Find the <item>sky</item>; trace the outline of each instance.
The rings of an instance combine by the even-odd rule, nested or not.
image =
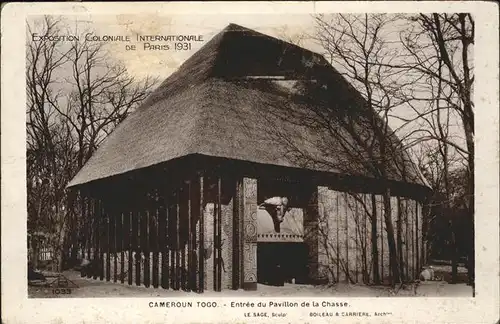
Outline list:
[[[137,35],[202,35],[204,42],[193,42],[190,51],[149,51],[145,50],[125,51],[122,44],[116,43],[109,43],[110,54],[118,60],[124,63],[131,74],[140,77],[151,75],[166,78],[180,66],[185,60],[230,23],[234,23],[272,36],[281,38],[285,35],[292,37],[311,31],[313,27],[313,18],[309,15],[277,15],[273,14],[261,15],[181,15],[161,16],[156,14],[145,15],[90,16],[64,17],[73,27],[76,21],[80,29],[89,28],[95,29],[95,35],[130,35],[134,41]],[[313,42],[309,42],[303,46],[316,51],[322,50]],[[142,41],[138,47],[142,48]]]
[[[309,14],[290,14],[284,15],[272,14],[218,15],[220,14],[192,15],[187,14],[179,15],[160,15],[156,13],[152,14],[87,15],[63,16],[63,20],[68,29],[60,34],[79,35],[82,40],[87,32],[92,32],[98,36],[130,36],[131,43],[115,42],[107,42],[105,48],[112,59],[122,63],[126,68],[129,74],[139,79],[149,76],[158,77],[161,82],[175,71],[188,58],[198,50],[215,35],[231,23],[237,24],[277,38],[288,40],[301,39],[300,46],[323,55],[324,49],[315,41],[303,35],[313,35],[315,31],[314,17]],[[137,42],[137,35],[202,35],[203,42],[190,42],[191,46],[188,50],[176,51],[172,49],[172,42],[169,50],[147,50],[143,48],[144,42]],[[400,117],[409,118],[414,113],[407,107],[401,107],[394,112]],[[399,118],[390,118],[389,124],[392,129],[397,129],[404,124]],[[397,133],[400,137],[411,130],[416,124],[406,126]],[[135,51],[125,49],[125,44],[136,45]],[[460,136],[460,125],[454,129],[456,136]],[[402,26],[390,32],[395,37]],[[150,44],[170,44],[162,41]],[[27,23],[39,20],[37,16]],[[333,66],[340,70],[339,66],[332,62]]]

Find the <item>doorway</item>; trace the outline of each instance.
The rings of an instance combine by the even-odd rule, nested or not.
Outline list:
[[[257,249],[257,263],[258,267],[257,276],[258,282],[262,284],[277,286],[282,286],[286,283],[294,283],[298,284],[307,282],[307,247],[305,243],[287,242],[259,242]]]

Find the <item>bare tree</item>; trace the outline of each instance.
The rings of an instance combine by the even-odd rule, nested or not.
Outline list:
[[[437,14],[413,16],[398,16],[372,15],[356,16],[336,15],[331,19],[320,16],[316,17],[317,27],[317,38],[332,62],[363,95],[369,106],[382,117],[383,125],[387,125],[390,117],[396,118],[404,124],[397,129],[410,125],[414,128],[401,137],[404,141],[406,148],[422,145],[428,148],[440,162],[433,165],[443,167],[434,170],[436,178],[431,180],[445,196],[446,210],[450,210],[453,193],[449,181],[450,175],[465,162],[467,166],[468,184],[463,204],[469,209],[469,217],[473,217],[474,160],[474,118],[472,92],[474,79],[471,55],[474,41],[474,23],[471,14]],[[378,139],[382,140],[377,150],[383,158],[388,151],[382,139],[392,135],[388,127],[374,128]],[[454,248],[452,279],[456,282],[457,270],[456,243]],[[411,27],[408,31],[400,32],[399,39],[394,35],[400,23],[405,23]],[[469,255],[469,277],[473,281],[473,246]],[[399,112],[401,107],[412,108],[413,116],[408,117]],[[454,229],[452,231],[452,243],[457,241]],[[383,35],[384,27],[393,31]],[[462,131],[457,132],[457,118]],[[389,205],[384,203],[387,216]],[[381,161],[380,166],[389,161]],[[387,230],[392,231],[388,223]]]
[[[129,75],[124,66],[110,60],[101,43],[85,41],[74,41],[67,53],[72,75],[64,80],[73,87],[67,95],[67,99],[65,109],[58,109],[59,114],[66,119],[72,130],[76,134],[78,147],[78,156],[77,165],[80,169],[103,140],[114,128],[119,123],[134,109],[142,102],[156,83],[158,79],[149,77],[140,81]]]
[[[455,200],[449,177],[456,169],[465,164],[469,175],[467,194],[461,195],[472,216],[473,203],[473,103],[470,96],[474,79],[470,60],[474,33],[474,22],[468,14],[407,16],[401,15],[340,15],[316,16],[316,33],[313,37],[322,46],[325,55],[357,91],[353,90],[343,79],[333,77],[329,80],[315,76],[310,80],[299,80],[294,88],[302,96],[299,100],[306,103],[315,103],[310,111],[305,113],[291,107],[281,108],[278,103],[268,108],[273,119],[286,118],[288,123],[294,123],[299,127],[306,125],[320,131],[325,135],[314,144],[323,152],[325,156],[315,156],[304,150],[302,145],[279,129],[272,129],[270,133],[286,146],[288,155],[306,167],[313,165],[336,169],[347,174],[356,173],[354,165],[370,174],[384,184],[384,219],[388,236],[393,282],[401,279],[398,270],[398,245],[394,238],[395,232],[391,219],[389,180],[394,171],[399,171],[405,178],[404,170],[393,167],[404,166],[409,158],[404,152],[411,148],[420,148],[416,156],[431,170],[433,189],[440,189],[447,197],[444,202]],[[457,116],[465,135],[460,139],[460,131],[457,137]],[[390,120],[397,122],[398,126],[394,131],[388,126]],[[302,37],[287,37],[293,44],[301,41]],[[377,247],[374,243],[372,254],[377,255]],[[469,266],[469,273],[473,274],[473,267]],[[325,159],[329,154],[336,159]],[[472,252],[468,261],[474,260]],[[396,132],[401,140],[395,137]]]
[[[423,14],[409,18],[412,28],[402,33],[400,38],[406,54],[406,62],[400,65],[401,68],[410,68],[424,77],[422,84],[428,96],[421,95],[411,107],[419,114],[424,127],[416,129],[407,135],[414,135],[410,145],[420,144],[427,141],[431,142],[430,152],[437,152],[443,169],[438,174],[427,173],[436,178],[430,179],[435,185],[434,189],[445,194],[445,210],[451,210],[453,200],[449,180],[451,174],[466,165],[467,189],[460,204],[468,210],[469,223],[473,225],[474,205],[474,103],[472,97],[474,78],[472,59],[472,47],[474,43],[475,24],[471,15],[466,13],[450,14]],[[471,241],[469,256],[469,281],[472,285],[474,278],[474,247]],[[452,261],[452,283],[457,281],[457,262],[456,247],[454,247],[455,255]],[[437,165],[432,159],[427,167],[431,169]],[[452,241],[456,243],[455,231],[452,230]]]
[[[337,66],[345,78],[361,93],[364,108],[364,117],[357,115],[350,118],[364,119],[365,124],[372,134],[368,134],[353,122],[342,121],[343,128],[348,132],[350,138],[354,139],[358,147],[354,149],[361,159],[368,161],[367,171],[383,184],[384,219],[386,227],[392,274],[392,285],[402,280],[398,259],[398,249],[395,239],[395,232],[391,217],[390,167],[399,156],[403,154],[403,145],[395,139],[395,132],[389,128],[389,118],[394,115],[394,110],[408,101],[405,92],[411,81],[402,81],[401,75],[407,71],[390,67],[397,57],[396,49],[392,46],[388,32],[388,28],[393,26],[399,18],[395,16],[381,15],[349,15],[340,14],[332,16],[326,16],[320,15],[315,17],[317,28],[315,39],[320,43],[332,65]],[[377,254],[376,250],[372,253]]]
[[[30,42],[27,48],[27,67],[26,71],[27,85],[27,158],[28,220],[28,232],[31,236],[31,246],[34,253],[32,260],[36,268],[38,257],[38,246],[42,238],[46,241],[53,243],[55,239],[55,232],[50,230],[58,221],[58,212],[65,185],[60,173],[61,157],[59,147],[64,142],[63,133],[64,127],[59,122],[57,114],[57,105],[62,93],[54,89],[57,82],[55,74],[57,69],[64,65],[67,60],[64,53],[59,52],[59,42],[54,42]],[[59,21],[44,17],[40,34],[47,36],[57,34],[59,30]],[[27,29],[31,33],[31,25]]]
[[[128,74],[125,68],[107,56],[102,44],[76,41],[67,46],[59,41],[29,41],[27,45],[27,85],[28,99],[27,108],[28,206],[28,222],[32,238],[32,246],[36,247],[38,242],[34,233],[44,232],[55,252],[58,271],[62,268],[64,255],[68,246],[75,243],[78,230],[77,207],[65,189],[68,182],[84,164],[103,140],[114,128],[122,120],[142,102],[156,84],[156,79],[136,80]],[[31,33],[35,27],[39,35],[52,36],[57,35],[64,24],[59,20],[46,17],[36,25],[29,25],[27,30]],[[69,233],[74,233],[73,237],[69,238]],[[33,255],[33,260],[37,260],[37,256]]]

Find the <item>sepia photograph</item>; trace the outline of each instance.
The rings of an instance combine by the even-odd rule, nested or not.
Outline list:
[[[230,23],[223,27],[222,20],[186,26],[201,33],[195,35],[178,27],[174,19],[157,19],[154,30],[140,16],[112,17],[29,17],[26,53],[27,128],[28,277],[30,297],[44,297],[47,287],[72,288],[71,297],[116,296],[157,293],[142,288],[161,288],[160,295],[178,291],[202,293],[207,291],[270,294],[347,294],[353,296],[472,296],[474,284],[474,68],[473,64],[474,18],[468,13],[399,15],[366,13],[292,16],[288,17],[256,17],[250,25],[248,17],[226,17]],[[137,57],[150,66],[128,68]]]
[[[488,7],[439,5],[401,10],[382,4],[378,7],[267,3],[253,5],[181,4],[176,2],[138,6],[131,3],[62,5],[11,6],[1,12],[5,21],[18,17],[17,29],[2,22],[2,226],[2,295],[12,299],[11,320],[27,319],[26,307],[48,321],[114,322],[169,321],[174,317],[181,322],[282,322],[338,321],[487,322],[498,313],[499,271],[498,184],[498,122],[498,59],[487,54],[498,53],[498,35],[490,33],[498,26],[498,15],[488,15]],[[22,298],[14,309],[14,298]]]

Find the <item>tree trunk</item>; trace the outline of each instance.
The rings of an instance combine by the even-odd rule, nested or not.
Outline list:
[[[469,218],[469,238],[468,236],[469,243],[468,248],[467,259],[468,283],[472,286],[473,292],[473,297],[475,297],[475,233],[474,224],[475,226],[474,217],[474,198],[472,195],[467,217]]]
[[[67,223],[65,219],[61,220],[62,224],[60,225],[59,236],[57,242],[56,248],[54,250],[56,254],[56,264],[53,271],[62,272],[63,268],[63,264],[65,255],[65,249],[66,237],[68,234],[68,227]]]
[[[391,286],[394,288],[397,282],[400,282],[400,274],[398,261],[397,256],[396,245],[394,235],[394,229],[391,216],[391,201],[390,190],[387,184],[383,195],[384,205],[384,217],[386,226],[388,246],[389,250],[390,258],[390,264],[392,272],[391,281]]]
[[[75,192],[70,191],[68,195],[67,211],[71,214],[70,218],[71,222],[70,227],[71,228],[70,232],[69,249],[70,253],[69,255],[72,265],[75,265],[78,259],[78,251],[80,251],[79,237],[81,237],[81,228],[79,220],[83,218],[78,216],[83,214],[81,208],[82,205],[81,200],[81,196],[77,196]]]
[[[452,260],[452,273],[451,284],[456,284],[458,280],[458,256],[457,249],[455,225],[454,219],[452,219],[451,222],[451,236]]]
[[[471,125],[467,124],[468,127],[465,128],[466,138],[467,145],[469,153],[468,161],[469,175],[467,190],[467,197],[469,197],[468,214],[470,221],[470,234],[471,232],[468,259],[468,280],[473,289],[473,296],[475,296],[475,239],[474,241],[475,233],[474,223],[475,207],[474,186],[475,182],[474,167],[474,158],[475,154],[474,149],[473,130]]]
[[[37,269],[38,268],[39,252],[39,247],[38,240],[36,237],[32,237],[31,242],[32,251],[31,262],[33,269]]]

